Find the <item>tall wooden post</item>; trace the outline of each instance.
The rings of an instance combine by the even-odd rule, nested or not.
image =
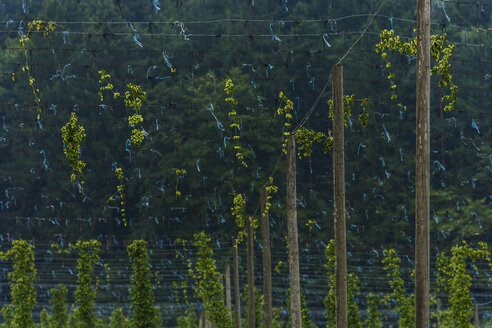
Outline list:
[[[295,137],[292,133],[288,138],[287,151],[287,217],[288,239],[289,270],[290,282],[290,311],[292,328],[302,328],[300,296],[299,254],[298,245],[297,217],[296,200],[296,154]]]
[[[225,266],[225,287],[226,305],[229,312],[229,315],[232,321],[232,313],[231,294],[231,284],[230,269],[230,265],[228,261]]]
[[[261,228],[263,251],[263,267],[264,289],[264,328],[272,328],[272,295],[271,272],[271,262],[270,239],[270,231],[268,210],[266,208],[267,199],[267,195],[266,188],[262,187],[260,192],[261,208]]]
[[[251,220],[247,219],[247,270],[248,292],[248,328],[255,328],[255,314],[256,310],[255,305],[255,296],[254,273],[254,228],[251,222]]]
[[[332,71],[333,119],[333,169],[334,191],[334,219],[335,241],[335,285],[336,307],[336,328],[348,328],[347,309],[347,281],[346,238],[345,201],[345,187],[344,146],[344,114],[343,91],[343,66],[339,65],[334,65]]]
[[[430,264],[430,163],[430,11],[430,0],[417,0],[417,62],[416,85],[416,183],[415,196],[416,212],[415,261],[415,327],[429,327],[430,322],[429,315]]]
[[[232,246],[233,250],[233,260],[234,282],[234,295],[235,303],[235,320],[236,324],[235,327],[240,328],[241,328],[241,315],[240,294],[239,277],[238,250],[235,244]]]

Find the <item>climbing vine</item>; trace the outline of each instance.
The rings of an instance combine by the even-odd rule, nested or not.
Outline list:
[[[51,328],[66,328],[68,319],[67,305],[66,303],[68,291],[64,284],[60,284],[55,288],[51,288],[50,291],[51,297],[49,301],[51,308],[51,315],[52,317]]]
[[[76,328],[91,328],[95,326],[96,318],[94,312],[96,290],[92,284],[92,274],[94,267],[99,261],[99,255],[101,244],[98,240],[91,240],[89,241],[78,241],[74,244],[70,244],[71,248],[79,251],[79,256],[77,260],[77,269],[78,273],[77,282],[77,286],[75,292],[75,302],[77,306],[74,313],[75,325]]]
[[[246,162],[245,162],[243,153],[241,151],[241,146],[239,142],[240,138],[240,122],[237,116],[236,105],[237,107],[238,102],[234,95],[234,90],[235,86],[233,83],[231,77],[226,80],[225,88],[224,90],[228,96],[225,100],[226,102],[231,104],[231,109],[228,114],[229,119],[230,123],[229,126],[234,130],[233,141],[234,149],[236,153],[236,158],[246,169],[248,166]]]
[[[129,83],[127,85],[128,90],[125,93],[125,98],[124,102],[126,107],[135,111],[135,113],[127,118],[130,127],[133,128],[130,138],[131,142],[137,147],[141,145],[145,138],[146,134],[142,126],[144,120],[141,114],[141,109],[143,102],[147,97],[146,93],[141,86]],[[112,83],[110,83],[111,75],[107,74],[105,70],[101,70],[97,72],[100,74],[99,84],[101,85],[98,94],[100,97],[101,102],[104,100],[103,91],[112,91],[114,99],[121,99],[121,93],[114,91],[114,87]]]
[[[40,115],[42,111],[40,106],[39,89],[36,88],[35,83],[35,78],[31,74],[31,70],[29,60],[29,52],[27,46],[30,41],[30,38],[33,31],[42,32],[44,36],[48,36],[52,32],[53,32],[58,25],[54,21],[47,22],[40,20],[34,20],[28,23],[28,28],[27,33],[20,33],[19,44],[24,49],[25,59],[25,65],[21,67],[22,71],[27,73],[28,80],[34,97],[35,105],[36,103],[37,120],[40,120]],[[15,81],[15,74],[12,75],[12,80]]]
[[[176,197],[177,198],[181,196],[181,192],[178,189],[179,183],[179,179],[184,177],[187,173],[188,172],[184,169],[175,169],[176,179],[175,195]]]
[[[282,148],[284,153],[287,153],[286,149],[288,140],[288,136],[290,135],[290,130],[292,126],[290,122],[292,118],[291,112],[293,111],[293,102],[282,92],[280,92],[279,95],[280,102],[279,106],[276,111],[276,115],[283,116],[285,121],[283,128],[283,139]]]
[[[149,259],[149,255],[147,249],[147,243],[143,240],[136,240],[126,248],[129,256],[133,271],[131,277],[130,298],[131,300],[130,307],[132,311],[131,322],[133,328],[157,328],[154,316],[154,305],[155,297],[151,280],[151,276]]]
[[[232,328],[233,326],[229,312],[224,302],[224,293],[221,281],[222,276],[217,270],[212,249],[207,245],[211,240],[203,231],[194,235],[194,244],[197,249],[197,261],[194,266],[194,268],[190,267],[191,273],[197,284],[195,288],[195,292],[202,300],[203,307],[211,322],[218,328]]]
[[[322,132],[317,132],[313,130],[307,129],[303,127],[295,132],[295,136],[298,147],[298,157],[302,159],[302,156],[306,157],[310,157],[312,154],[312,147],[313,143],[317,142],[322,144],[323,148],[323,152],[326,153],[333,148],[333,138],[330,131],[328,135]]]
[[[414,327],[415,302],[413,294],[407,296],[404,286],[404,281],[401,275],[400,269],[401,259],[396,254],[396,252],[393,248],[385,252],[385,257],[382,261],[386,275],[390,287],[392,291],[390,295],[389,294],[385,301],[389,303],[391,298],[396,302],[394,308],[398,315],[399,319],[399,327],[406,328]]]
[[[237,237],[235,240],[235,247],[245,239],[247,234],[246,235],[245,224],[244,216],[246,205],[246,201],[242,194],[238,194],[234,193],[233,196],[233,202],[234,206],[231,209],[232,214],[235,218],[235,222],[239,229]]]
[[[268,183],[265,187],[266,195],[266,200],[264,212],[263,211],[262,216],[267,216],[270,209],[272,205],[271,203],[272,195],[273,193],[277,193],[278,189],[278,187],[274,185],[273,184],[273,177],[269,177]]]
[[[312,147],[315,142],[322,145],[322,149],[325,154],[333,148],[333,138],[330,130],[327,134],[302,127],[294,133],[298,147],[298,158],[309,157],[312,155]],[[368,98],[357,99],[355,95],[345,95],[343,100],[344,106],[344,124],[347,128],[350,121],[350,117],[352,117],[352,106],[354,103],[359,102],[361,107],[361,111],[358,117],[359,122],[361,123],[362,127],[366,127],[368,123],[367,105],[371,102]],[[333,99],[328,100],[329,110],[329,118],[333,119]]]
[[[121,207],[120,212],[123,218],[124,223],[125,227],[127,223],[125,218],[126,216],[125,206],[126,202],[125,200],[126,196],[125,192],[124,175],[122,168],[118,167],[117,166],[114,173],[119,182],[119,185],[117,185],[117,190],[114,194],[109,197],[110,202],[111,201],[115,199],[116,195],[118,195],[120,199],[120,203]]]
[[[380,303],[380,297],[377,295],[373,293],[369,293],[366,297],[367,305],[367,312],[368,316],[364,322],[365,327],[370,328],[382,328],[383,326],[381,320],[381,314],[378,310]]]
[[[79,192],[83,192],[84,179],[83,170],[86,165],[81,159],[80,161],[81,149],[80,144],[86,137],[86,135],[84,127],[78,124],[78,118],[75,112],[72,112],[70,119],[62,128],[61,130],[64,147],[64,153],[72,169],[72,173],[69,180],[73,183],[78,182],[79,184]]]
[[[452,82],[452,75],[450,70],[451,66],[449,62],[455,49],[455,45],[450,45],[445,32],[441,36],[435,35],[431,35],[431,55],[435,62],[431,69],[431,74],[439,77],[439,86],[443,93],[442,101],[445,105],[443,110],[450,111],[455,107],[457,100],[458,87]],[[397,102],[398,106],[406,110],[406,106],[404,106],[398,101],[397,86],[395,79],[395,75],[391,69],[392,65],[387,52],[393,51],[408,55],[409,60],[417,55],[417,38],[413,38],[406,42],[401,40],[400,36],[394,34],[394,30],[389,30],[383,29],[380,33],[380,42],[376,44],[375,52],[380,53],[381,58],[384,62],[388,73],[387,77],[390,82],[392,92],[391,99]]]
[[[35,258],[34,247],[24,240],[14,240],[10,249],[6,252],[0,251],[0,258],[5,261],[13,261],[12,272],[8,273],[9,284],[11,291],[11,304],[13,311],[11,317],[12,323],[12,327],[17,328],[34,328],[35,326],[32,316],[32,312],[36,304],[36,289],[34,285],[36,281],[36,271],[34,263]],[[8,307],[5,312],[8,312]]]
[[[335,244],[333,238],[328,244],[325,251],[325,254],[327,261],[325,265],[329,275],[328,281],[329,287],[329,292],[324,301],[326,312],[327,327],[329,328],[336,327],[335,292]],[[360,293],[359,283],[358,277],[353,273],[349,273],[347,276],[347,305],[348,327],[362,327],[362,323],[359,312],[359,309],[355,299]]]
[[[146,98],[146,92],[142,90],[141,86],[135,85],[133,83],[129,83],[127,86],[129,90],[125,92],[125,106],[129,108],[133,108],[136,112],[128,118],[129,125],[133,128],[131,137],[130,138],[133,144],[137,147],[141,145],[145,137],[145,133],[141,125],[143,118],[140,112],[143,100],[147,99]]]
[[[449,318],[446,318],[451,321],[453,327],[462,328],[466,328],[470,327],[470,321],[472,317],[473,309],[473,304],[470,290],[472,283],[472,278],[467,271],[467,266],[471,265],[472,269],[476,272],[479,272],[475,264],[478,259],[485,259],[491,266],[490,255],[487,244],[483,242],[478,242],[478,248],[474,249],[468,245],[464,240],[462,245],[452,247],[450,254],[442,252],[438,255],[437,264],[437,269],[438,285],[440,289],[448,294],[449,308]]]
[[[177,304],[181,304],[185,306],[184,313],[180,315],[177,319],[177,328],[193,328],[197,327],[198,322],[196,314],[193,306],[190,302],[188,294],[188,281],[184,280],[179,284],[173,281],[173,291],[175,298]],[[180,290],[182,295],[183,300],[181,302],[180,294]]]

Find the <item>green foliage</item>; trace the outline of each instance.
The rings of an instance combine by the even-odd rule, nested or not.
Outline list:
[[[255,327],[260,328],[264,327],[264,295],[260,293],[255,286]],[[242,298],[244,299],[245,308],[245,312],[249,314],[249,304],[248,300],[249,292],[249,287],[247,284],[244,286],[244,290],[242,294]],[[247,327],[248,325],[248,321],[246,317],[242,326]]]
[[[431,69],[431,74],[438,75],[440,79],[438,84],[445,95],[442,98],[442,102],[447,104],[444,108],[445,111],[450,111],[456,107],[458,87],[453,83],[450,69],[451,67],[449,62],[455,49],[455,45],[450,45],[445,32],[441,36],[435,35],[431,35],[431,55],[435,62],[434,66]],[[395,74],[391,71],[392,65],[388,58],[387,51],[393,51],[405,54],[410,57],[417,55],[417,37],[413,38],[408,41],[403,41],[398,35],[394,36],[394,31],[383,29],[380,33],[380,41],[376,46],[376,52],[380,53],[381,57],[385,63],[386,68],[388,72],[388,79],[391,84],[392,94],[391,99],[396,101],[398,97],[397,92],[397,85],[395,82]],[[444,88],[449,87],[449,94],[446,94]],[[400,103],[397,106],[407,108]]]
[[[51,328],[67,328],[68,314],[66,301],[67,299],[67,294],[68,290],[63,284],[59,284],[56,288],[51,288],[50,291],[51,297],[49,301],[52,319],[52,323]]]
[[[348,127],[347,121],[352,115],[351,105],[358,101],[361,103],[361,112],[358,117],[360,122],[363,127],[367,126],[368,115],[366,111],[367,104],[370,102],[368,98],[356,99],[354,94],[350,95],[344,95],[343,99],[344,109],[344,123],[345,127]],[[333,120],[333,100],[329,98],[328,102],[329,108],[329,117]]]
[[[244,160],[244,156],[241,150],[241,146],[239,142],[241,137],[239,132],[240,126],[240,122],[237,116],[236,106],[238,105],[238,101],[234,96],[234,92],[235,86],[230,77],[226,81],[225,88],[224,90],[228,96],[225,100],[226,102],[231,104],[231,109],[228,114],[229,120],[230,122],[229,127],[234,129],[234,134],[232,138],[233,140],[234,149],[236,154],[236,158],[246,169],[248,166]]]
[[[265,209],[263,213],[262,212],[262,216],[267,216],[269,212],[272,205],[271,202],[272,197],[271,194],[276,193],[277,193],[278,189],[278,187],[274,185],[273,184],[273,178],[269,176],[268,183],[265,187],[266,194],[266,198]]]
[[[404,281],[401,275],[400,269],[401,259],[396,254],[396,252],[393,248],[385,252],[385,258],[381,261],[384,265],[384,270],[386,271],[389,285],[392,291],[386,300],[389,302],[391,297],[396,302],[394,309],[399,318],[399,327],[406,328],[414,327],[415,305],[414,294],[407,295],[404,286]]]
[[[143,121],[143,116],[139,113],[143,102],[146,98],[146,92],[142,90],[142,87],[138,85],[134,85],[133,83],[129,83],[126,87],[130,90],[125,92],[125,106],[129,108],[133,108],[135,110],[135,114],[129,117],[129,125],[133,128],[131,138],[130,136],[131,141],[136,147],[140,147],[145,137],[145,133],[140,125]]]
[[[437,265],[438,284],[442,291],[448,293],[449,311],[449,318],[453,327],[462,328],[467,328],[472,327],[470,322],[473,312],[473,304],[470,290],[472,283],[472,278],[466,269],[467,264],[471,263],[473,270],[478,271],[475,262],[480,259],[485,259],[491,265],[490,254],[487,244],[482,242],[478,242],[478,248],[474,249],[468,245],[464,240],[461,246],[453,246],[449,255],[442,251],[438,256]]]
[[[25,66],[22,67],[22,71],[27,73],[28,80],[33,94],[35,103],[36,103],[37,118],[38,122],[40,119],[40,115],[42,111],[40,105],[41,100],[39,97],[39,90],[35,86],[35,78],[31,74],[31,70],[29,62],[29,49],[27,46],[30,41],[31,34],[35,31],[38,32],[42,32],[43,36],[46,36],[55,30],[58,25],[54,21],[46,22],[39,20],[34,20],[28,23],[28,28],[25,34],[20,31],[19,36],[20,34],[19,42],[20,46],[24,49],[25,61]],[[15,74],[12,75],[12,80],[15,81]]]
[[[10,304],[3,307],[2,306],[1,312],[3,319],[4,322],[0,327],[5,328],[10,328],[13,326],[14,316],[14,311],[13,306],[14,305]]]
[[[175,190],[176,198],[177,198],[181,196],[181,192],[178,189],[179,183],[179,179],[182,178],[186,175],[187,171],[184,169],[175,169],[176,179],[176,186]]]
[[[276,115],[280,116],[284,116],[283,138],[283,142],[282,147],[284,153],[287,153],[286,149],[288,140],[288,136],[290,135],[290,131],[292,126],[290,122],[293,117],[291,113],[294,109],[294,105],[292,101],[282,92],[280,92],[279,95],[280,102],[279,106],[276,111]]]
[[[121,307],[111,312],[111,314],[109,324],[109,328],[130,328],[130,324],[128,319],[125,316]]]
[[[179,285],[175,282],[173,282],[173,292],[175,296],[175,302],[181,306],[185,306],[184,315],[179,316],[177,319],[177,328],[193,328],[197,327],[198,323],[198,319],[195,312],[193,304],[190,301],[188,295],[188,281],[184,281]],[[182,301],[181,299],[180,290],[182,295]]]
[[[67,122],[65,126],[63,126],[61,130],[64,147],[64,153],[69,162],[72,169],[72,173],[69,180],[73,183],[77,181],[83,186],[85,182],[83,174],[83,170],[86,165],[80,158],[81,150],[80,144],[86,137],[86,135],[84,127],[78,124],[77,125],[78,118],[75,112],[72,112],[69,122]],[[79,192],[82,192],[82,188],[79,188]]]
[[[246,205],[246,201],[242,194],[237,194],[233,193],[234,198],[233,199],[234,207],[231,207],[231,211],[233,216],[235,217],[235,221],[239,229],[237,237],[235,240],[235,247],[245,239],[246,237],[245,223],[244,216]]]
[[[126,200],[125,185],[125,179],[123,170],[121,167],[117,167],[115,170],[114,174],[118,180],[119,181],[119,185],[117,185],[117,190],[114,194],[109,197],[109,201],[115,200],[114,199],[116,195],[118,195],[120,199],[120,203],[121,207],[120,212],[123,218],[127,217],[126,216],[126,212],[125,207],[126,203],[125,198]],[[126,219],[123,219],[125,227],[127,223]]]
[[[130,296],[131,302],[130,307],[132,311],[131,323],[134,328],[148,328],[157,327],[154,315],[154,305],[155,297],[151,281],[151,276],[149,258],[146,246],[148,244],[143,240],[136,240],[126,248],[128,252],[133,271],[131,278]]]
[[[227,308],[224,303],[224,294],[223,287],[221,283],[221,274],[217,271],[212,249],[207,245],[211,240],[203,231],[194,235],[194,244],[197,249],[197,261],[193,268],[189,268],[193,277],[197,284],[195,291],[198,297],[201,298],[205,311],[211,322],[215,324],[217,328],[232,328],[233,325]]]
[[[8,273],[9,284],[11,291],[11,305],[13,310],[12,323],[9,328],[34,328],[34,322],[31,314],[36,304],[36,289],[34,285],[36,281],[36,271],[34,263],[35,258],[34,247],[24,240],[13,240],[11,248],[7,251],[0,252],[0,258],[5,261],[12,261],[13,265],[12,272]],[[8,321],[10,314],[10,308],[7,307],[3,313],[5,321]]]
[[[77,260],[77,269],[78,273],[77,282],[77,286],[75,292],[75,303],[77,306],[74,313],[75,328],[91,328],[95,326],[96,322],[96,317],[94,313],[94,310],[96,291],[92,284],[92,274],[94,267],[99,261],[99,254],[101,245],[99,241],[95,240],[88,241],[78,241],[74,244],[70,244],[70,247],[79,251],[79,256]]]
[[[40,314],[40,323],[39,327],[42,328],[51,328],[51,324],[52,318],[46,309],[43,309]]]
[[[298,147],[298,157],[301,158],[301,154],[306,157],[311,157],[312,153],[312,146],[314,142],[321,143],[323,146],[323,153],[327,154],[326,153],[333,148],[333,138],[330,131],[328,135],[322,132],[317,132],[303,127],[295,132],[295,136]],[[304,151],[303,155],[301,151]]]
[[[328,244],[325,251],[325,255],[327,262],[325,266],[328,272],[328,277],[329,292],[324,301],[325,306],[327,325],[328,328],[336,327],[335,290],[335,244],[333,238]],[[358,306],[355,300],[360,294],[358,285],[359,281],[358,277],[353,273],[348,273],[347,278],[347,307],[348,326],[356,328],[358,327],[362,328],[362,322],[361,320]]]
[[[381,303],[381,301],[380,297],[375,294],[371,293],[369,293],[366,298],[367,302],[367,311],[368,315],[365,321],[364,322],[364,327],[369,328],[382,328],[383,326],[381,320],[381,315],[378,310]]]
[[[306,301],[304,291],[303,293],[301,289],[300,295],[301,305],[301,317],[302,327],[311,328],[316,328],[316,326],[312,321]],[[290,309],[290,289],[291,288],[287,289],[287,309]],[[289,326],[291,326],[291,321],[289,318]]]

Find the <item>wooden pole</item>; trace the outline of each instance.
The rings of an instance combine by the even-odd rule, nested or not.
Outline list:
[[[230,265],[228,261],[225,266],[225,283],[226,301],[226,305],[228,309],[230,318],[231,318],[232,321],[232,313],[231,294],[231,284],[230,269]]]
[[[255,328],[255,314],[256,310],[255,305],[255,296],[254,273],[254,228],[252,224],[250,219],[248,217],[247,222],[247,270],[248,292],[248,328]]]
[[[336,328],[348,328],[347,309],[347,289],[346,232],[345,207],[345,188],[344,147],[344,114],[343,91],[343,66],[339,65],[334,65],[332,69],[332,77],[333,81],[332,85],[333,105],[333,169],[334,191],[334,219],[335,241],[335,285],[336,307]]]
[[[261,227],[263,251],[263,267],[264,289],[264,328],[272,328],[272,295],[271,272],[271,262],[269,218],[268,211],[266,208],[267,199],[267,195],[266,188],[262,187],[260,192],[261,208]]]
[[[240,328],[241,328],[241,315],[240,294],[239,277],[238,250],[235,244],[232,246],[233,250],[233,260],[234,282],[234,288],[235,310],[235,319],[236,323],[235,327]]]
[[[296,198],[296,164],[295,160],[296,155],[295,136],[291,134],[289,137],[287,147],[287,217],[288,239],[289,266],[290,286],[290,311],[292,328],[302,328],[300,297],[299,255],[298,244],[297,219]]]
[[[430,0],[417,0],[417,62],[416,85],[416,195],[416,212],[415,261],[415,327],[429,327],[430,322],[429,313],[430,267],[430,183],[430,11]]]

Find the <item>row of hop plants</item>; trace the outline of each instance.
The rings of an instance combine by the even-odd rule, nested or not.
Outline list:
[[[97,315],[95,311],[96,287],[93,281],[93,274],[95,266],[99,263],[101,243],[97,240],[79,241],[66,248],[54,245],[59,253],[78,252],[77,269],[77,286],[74,293],[75,302],[69,310],[67,303],[68,288],[62,284],[50,289],[49,310],[43,309],[40,315],[39,323],[35,323],[33,314],[36,304],[36,291],[37,273],[34,263],[35,259],[34,246],[25,240],[14,240],[9,251],[0,251],[0,260],[12,262],[12,270],[8,274],[12,302],[1,309],[3,321],[0,325],[1,328],[95,328],[109,327],[114,328],[155,328],[163,326],[159,308],[154,305],[155,298],[152,284],[149,257],[145,241],[137,240],[128,246],[127,250],[132,267],[131,284],[129,289],[130,297],[130,314],[127,318],[121,308],[116,309],[108,319]]]
[[[50,290],[49,308],[41,311],[39,323],[35,323],[33,313],[36,303],[36,275],[34,246],[23,240],[15,240],[8,251],[0,251],[0,258],[13,264],[8,276],[12,302],[1,309],[3,319],[0,328],[90,328],[94,327],[143,328],[163,327],[159,308],[155,306],[155,298],[146,241],[136,240],[126,248],[132,268],[129,313],[127,317],[122,308],[115,309],[109,318],[98,316],[95,311],[96,287],[92,278],[95,266],[99,263],[100,243],[96,240],[75,242],[67,249],[56,246],[59,253],[78,252],[77,269],[77,286],[74,293],[75,301],[71,308],[67,304],[68,289],[61,283]],[[187,282],[173,283],[177,301],[186,308],[178,318],[176,325],[181,328],[197,327],[199,323],[196,301],[202,304],[204,317],[218,328],[234,328],[233,315],[226,305],[223,277],[218,268],[210,245],[211,239],[203,232],[195,234],[192,245],[196,251],[195,259],[186,258],[189,272],[182,272],[193,279],[191,283],[193,295],[187,295]],[[434,323],[440,327],[470,328],[473,312],[473,303],[470,289],[472,285],[471,272],[479,272],[476,263],[480,261],[486,262],[492,268],[489,251],[486,243],[479,243],[475,249],[465,242],[455,246],[448,252],[439,253],[436,264],[438,293],[448,295],[448,308],[432,313]],[[355,273],[348,273],[348,319],[349,327],[383,328],[383,321],[389,320],[379,312],[384,308],[397,315],[398,326],[404,328],[414,327],[414,294],[406,290],[401,267],[401,260],[394,249],[386,250],[382,263],[391,292],[386,295],[367,293],[365,301],[361,300],[359,279]],[[325,252],[329,292],[324,301],[327,328],[335,327],[335,284],[334,275],[335,267],[334,244],[333,239],[328,245]],[[263,327],[263,296],[255,289],[256,327]],[[303,327],[316,327],[311,318],[304,295],[301,295]],[[273,327],[289,327],[289,323],[281,318],[282,308],[274,308]],[[363,319],[359,307],[361,303],[366,303],[366,311]],[[188,247],[188,243],[183,240],[183,246]],[[248,296],[244,293],[243,300]]]
[[[472,273],[478,273],[477,261],[485,262],[492,270],[491,256],[486,243],[479,242],[475,248],[465,242],[460,245],[453,246],[449,252],[443,251],[438,254],[436,264],[437,277],[435,295],[447,295],[447,308],[433,311],[432,316],[433,327],[448,328],[471,328],[474,311],[474,306],[471,293],[472,281]],[[365,299],[361,298],[359,277],[353,272],[348,274],[348,326],[352,328],[381,328],[384,322],[397,321],[398,327],[411,328],[415,327],[415,297],[412,291],[407,290],[403,271],[401,267],[401,259],[393,248],[384,251],[382,263],[390,292],[386,294],[367,293]],[[189,272],[194,280],[193,284],[196,298],[202,303],[207,317],[217,327],[231,328],[235,326],[234,315],[226,306],[222,277],[213,258],[213,251],[208,245],[212,240],[203,233],[195,234],[195,247],[197,247],[197,257],[196,264],[188,260]],[[326,258],[327,282],[330,290],[324,300],[326,328],[336,328],[335,295],[335,256],[334,241],[331,240],[326,248],[325,254]],[[187,294],[183,298],[187,310],[178,320],[177,326],[181,328],[198,327],[197,314],[191,305]],[[255,288],[255,327],[263,327],[263,296]],[[316,327],[307,308],[305,295],[301,291],[301,306],[302,326],[306,328]],[[282,317],[282,308],[273,308],[273,317],[272,328],[291,327],[289,320]],[[247,305],[247,285],[242,298]],[[437,298],[432,296],[432,307],[436,308]],[[365,311],[360,311],[359,304],[365,304]],[[242,326],[248,326],[247,319],[242,319]],[[492,327],[492,320],[486,325]],[[290,309],[288,303],[284,309]]]

